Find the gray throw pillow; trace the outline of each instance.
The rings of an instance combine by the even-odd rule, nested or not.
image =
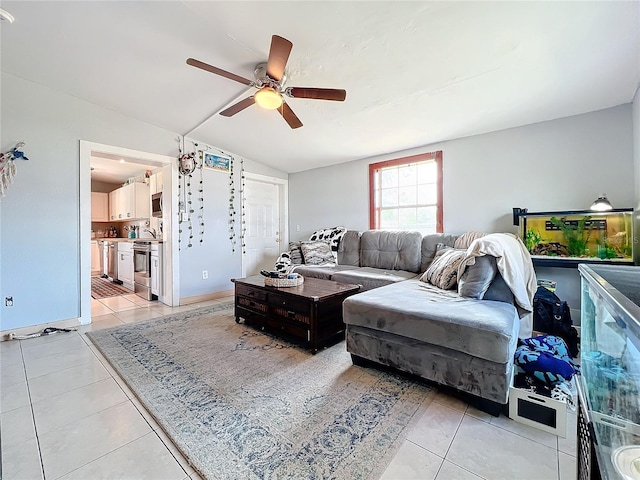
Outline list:
[[[515,305],[515,301],[514,296],[512,292],[504,280],[501,274],[498,272],[496,275],[494,280],[489,288],[484,295],[483,300],[487,300],[498,301],[508,303]]]
[[[471,298],[482,299],[490,286],[496,275],[497,271],[496,258],[490,255],[475,257],[475,264],[467,266],[460,278],[458,280],[458,292],[461,296]]]
[[[328,243],[323,241],[310,241],[308,242],[301,242],[301,249],[305,264],[312,265],[319,265],[331,263],[335,263],[335,259]]]

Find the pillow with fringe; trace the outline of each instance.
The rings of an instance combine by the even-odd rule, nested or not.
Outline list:
[[[301,249],[305,264],[310,265],[321,265],[335,262],[334,256],[328,243],[324,241],[311,241],[307,242],[301,242]]]
[[[421,277],[420,280],[424,282],[430,283],[439,288],[446,290],[453,289],[457,283],[457,274],[458,268],[466,253],[466,249],[456,249],[442,244],[438,244],[436,253],[433,260],[428,268]]]

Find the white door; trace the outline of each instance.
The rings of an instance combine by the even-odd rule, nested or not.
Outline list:
[[[246,231],[245,236],[244,275],[248,276],[256,274],[263,270],[272,270],[281,250],[281,238],[285,238],[280,231],[281,220],[280,215],[280,193],[278,184],[254,179],[246,178],[244,188],[245,222]]]

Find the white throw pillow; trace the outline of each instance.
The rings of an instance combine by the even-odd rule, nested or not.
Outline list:
[[[321,265],[329,263],[335,263],[335,259],[328,243],[324,241],[310,241],[308,242],[301,242],[301,249],[305,264],[310,265]]]

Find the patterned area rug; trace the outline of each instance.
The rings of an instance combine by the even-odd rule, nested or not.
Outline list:
[[[232,303],[164,317],[156,320],[88,333],[89,337],[123,378],[198,472],[207,479],[378,479],[406,436],[411,425],[418,420],[432,399],[434,391],[429,387],[404,377],[352,365],[343,341],[314,355],[303,349],[233,321]]]
[[[97,299],[110,297],[133,293],[133,292],[117,284],[115,284],[107,279],[99,277],[91,277],[91,294],[92,298]]]

